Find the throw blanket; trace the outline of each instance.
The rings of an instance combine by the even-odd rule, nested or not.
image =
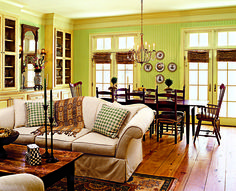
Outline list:
[[[79,96],[81,97],[75,97],[68,99],[57,101],[55,101],[54,106],[54,111],[55,121],[57,125],[53,127],[53,133],[63,134],[61,133],[63,133],[70,136],[76,136],[77,132],[78,134],[84,126],[83,116],[82,109],[82,103],[84,96]],[[43,135],[45,132],[45,126],[42,126],[32,133],[36,135]],[[47,133],[51,132],[49,123],[47,127]]]

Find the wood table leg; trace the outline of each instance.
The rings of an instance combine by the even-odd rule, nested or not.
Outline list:
[[[187,107],[186,108],[186,141],[188,145],[189,143],[189,137],[190,123],[190,113],[189,109],[190,111],[190,106],[189,106]]]
[[[192,122],[192,136],[194,136],[195,132],[195,107],[193,106],[192,110],[191,108]]]
[[[74,191],[74,177],[75,179],[74,174],[74,163],[75,162],[71,163],[70,167],[69,172],[67,175],[67,190],[70,191]]]

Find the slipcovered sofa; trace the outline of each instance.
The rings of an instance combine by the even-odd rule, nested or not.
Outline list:
[[[42,180],[36,176],[34,175],[25,173],[25,174],[8,175],[0,177],[0,191],[39,191],[44,191],[44,184]]]
[[[55,149],[60,149],[85,153],[76,161],[75,168],[75,174],[79,176],[83,176],[118,182],[123,182],[127,181],[138,166],[142,161],[143,157],[142,152],[142,138],[152,122],[154,117],[153,110],[143,104],[123,105],[116,102],[113,103],[107,102],[101,99],[93,97],[84,97],[82,104],[82,110],[85,127],[75,136],[70,136],[63,134],[59,134],[55,133],[53,137],[53,145]],[[41,147],[44,147],[45,143],[45,135],[35,135],[31,133],[39,127],[25,127],[26,115],[25,100],[16,100],[14,102],[14,106],[0,110],[0,127],[11,128],[17,130],[20,134],[18,138],[15,142],[17,144],[28,144],[35,143]],[[104,104],[110,107],[125,109],[129,111],[128,115],[119,130],[118,134],[115,139],[93,131],[95,121],[99,112],[103,105]],[[50,139],[51,135],[49,133],[48,138],[48,145],[50,148]]]

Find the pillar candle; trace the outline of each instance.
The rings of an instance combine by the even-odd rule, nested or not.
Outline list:
[[[52,105],[53,100],[52,97],[52,88],[50,91],[50,117],[52,118],[53,117],[52,114],[53,113],[52,110],[53,112]]]
[[[46,78],[44,78],[44,103],[45,107],[47,103],[47,96],[46,83]]]

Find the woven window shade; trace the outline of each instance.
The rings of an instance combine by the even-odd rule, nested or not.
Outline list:
[[[229,50],[217,50],[217,61],[236,61],[236,50],[232,50],[233,49]]]
[[[195,50],[191,51],[188,51],[188,62],[199,62],[208,63],[209,61],[209,51],[205,50]]]
[[[131,58],[131,54],[133,53],[125,52],[118,52],[120,53],[116,53],[116,58],[117,64],[134,64],[134,61],[130,61],[128,58],[128,57]]]
[[[94,53],[93,58],[94,63],[99,64],[110,64],[111,62],[111,53]]]

